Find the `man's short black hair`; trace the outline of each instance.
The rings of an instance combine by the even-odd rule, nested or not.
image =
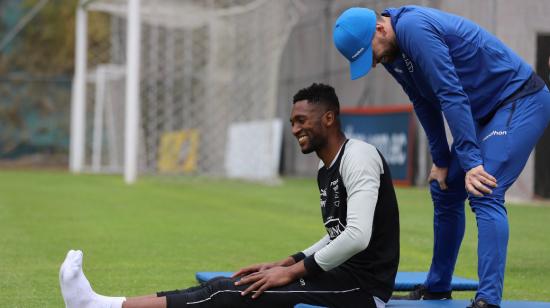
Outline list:
[[[314,83],[310,86],[300,90],[294,95],[293,100],[293,104],[299,101],[306,100],[310,103],[322,105],[326,107],[328,111],[333,111],[337,115],[339,115],[340,106],[338,98],[333,87],[320,83]]]

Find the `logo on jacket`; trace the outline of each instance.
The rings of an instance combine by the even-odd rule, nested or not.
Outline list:
[[[493,131],[482,139],[482,141],[485,141],[491,137],[496,136],[503,136],[507,135],[507,131],[506,130],[502,131],[498,131],[494,130]]]
[[[408,71],[411,73],[415,72],[414,71],[414,67],[412,62],[409,58],[405,53],[402,53],[402,57],[404,61]]]

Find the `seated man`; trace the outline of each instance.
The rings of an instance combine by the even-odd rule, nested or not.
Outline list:
[[[389,170],[385,160],[375,147],[360,140],[346,139],[341,129],[339,117],[339,101],[332,87],[321,84],[315,84],[301,90],[294,96],[290,120],[292,131],[303,153],[315,152],[320,159],[317,179],[320,192],[320,201],[322,216],[327,233],[321,240],[303,251],[277,262],[252,265],[239,270],[232,278],[216,278],[203,285],[187,289],[164,292],[135,298],[107,297],[95,294],[82,271],[82,251],[70,251],[60,270],[61,291],[68,308],[126,307],[167,307],[171,308],[184,307],[292,307],[298,303],[337,307],[384,307],[392,293],[399,260],[399,222],[397,202]]]

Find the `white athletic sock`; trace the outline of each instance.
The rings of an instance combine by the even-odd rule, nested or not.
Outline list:
[[[83,255],[82,251],[69,250],[65,260],[61,266],[59,276],[62,295],[64,299],[67,308],[121,308],[123,303],[126,299],[123,297],[108,297],[96,294],[92,289],[90,284],[82,271],[82,259]]]

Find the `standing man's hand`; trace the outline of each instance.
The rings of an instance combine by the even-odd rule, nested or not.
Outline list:
[[[428,183],[430,183],[433,181],[437,181],[437,182],[442,190],[446,190],[448,188],[446,182],[446,180],[448,172],[448,168],[444,167],[439,167],[434,164],[433,163],[428,179]]]
[[[473,168],[468,171],[465,176],[465,182],[466,190],[470,193],[476,196],[481,197],[485,194],[491,194],[492,192],[491,188],[497,187],[497,180],[492,175],[488,173],[484,170],[483,165],[478,166]]]
[[[253,292],[252,298],[257,298],[265,291],[269,289],[286,285],[297,279],[305,274],[305,268],[302,261],[293,266],[287,267],[283,267],[279,266],[271,268],[267,270],[256,272],[242,278],[234,284],[236,285],[244,285],[249,284],[251,285],[240,294],[243,296]]]

